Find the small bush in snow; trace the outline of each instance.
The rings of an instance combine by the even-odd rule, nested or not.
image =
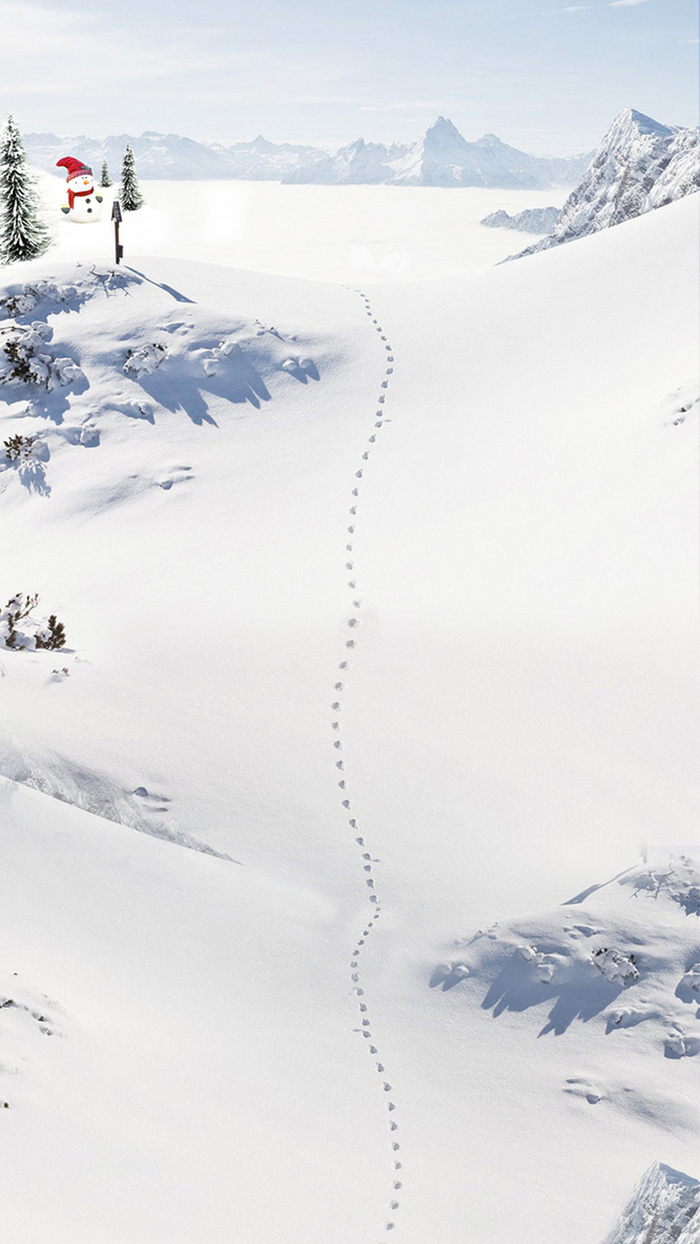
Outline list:
[[[0,642],[2,642],[2,627],[5,631],[4,644],[7,649],[22,650],[28,648],[60,649],[65,645],[66,640],[64,624],[58,621],[55,614],[49,617],[47,625],[38,627],[33,633],[18,632],[18,626],[23,622],[29,622],[30,626],[36,624],[30,616],[38,606],[39,600],[38,594],[30,595],[16,593],[7,603],[4,610],[0,611]]]
[[[51,391],[57,384],[65,387],[84,379],[84,374],[74,360],[69,358],[55,358],[40,351],[41,347],[51,334],[51,330],[47,324],[37,321],[26,327],[18,326],[7,334],[2,350],[8,361],[4,366],[0,363],[0,384],[16,380],[28,384],[41,385]]]
[[[152,374],[163,361],[167,352],[166,347],[159,343],[152,343],[133,350],[129,348],[123,369],[126,374],[130,373],[138,377],[142,374]]]
[[[611,948],[600,948],[592,953],[592,961],[606,979],[624,984],[630,984],[639,978],[639,971],[635,964],[635,957],[633,953],[627,956]]]
[[[25,383],[31,383],[34,378],[29,358],[21,348],[19,339],[13,337],[4,344],[3,350],[10,364],[9,369],[4,369],[1,380],[8,380],[17,379]]]
[[[27,618],[38,603],[38,595],[31,596],[21,593],[17,593],[6,603],[4,620],[7,630],[5,644],[7,648],[25,647],[18,643],[18,637],[16,628],[18,623]]]
[[[64,624],[57,621],[56,615],[50,615],[47,626],[36,633],[35,640],[36,649],[49,649],[54,650],[62,648],[65,644],[66,640]]]
[[[19,315],[25,314],[35,308],[37,304],[37,299],[33,292],[32,293],[27,286],[24,292],[9,296],[2,304],[8,317],[14,318]]]
[[[32,449],[36,439],[35,437],[25,437],[20,434],[16,434],[4,442],[5,457],[11,462],[30,458],[32,454]]]

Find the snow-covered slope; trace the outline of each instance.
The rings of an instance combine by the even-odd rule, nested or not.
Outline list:
[[[167,259],[141,259],[137,271],[43,261],[6,271],[2,331],[17,357],[43,364],[49,388],[12,378],[1,387],[3,437],[37,438],[0,472],[4,596],[38,592],[37,623],[53,612],[66,626],[66,649],[23,648],[0,653],[3,862],[0,905],[3,1047],[3,1220],[7,1237],[31,1244],[152,1244],[354,1244],[403,1238],[406,1244],[597,1244],[639,1175],[655,1159],[692,1170],[700,1129],[694,1083],[696,914],[670,894],[605,880],[631,867],[640,837],[692,844],[697,824],[697,360],[697,201],[691,197],[568,248],[464,278],[359,291]],[[525,1008],[481,1006],[516,933],[534,944]],[[429,987],[436,965],[453,954],[475,971],[452,988]],[[586,957],[595,921],[615,936],[603,971]],[[601,1015],[634,1008],[659,1014],[606,1029]],[[557,1004],[574,1013],[565,1030],[541,1033]],[[639,983],[608,979],[638,955]],[[603,989],[606,1005],[586,1022],[580,1009]],[[481,926],[472,965],[462,940]]]
[[[561,209],[555,207],[527,209],[512,215],[502,210],[491,213],[482,219],[481,224],[494,228],[503,228],[541,234],[547,234],[554,228]]]
[[[661,1163],[654,1163],[648,1170],[631,1196],[615,1228],[606,1238],[604,1244],[696,1244],[700,1239],[700,1182]]]
[[[488,186],[532,188],[573,184],[586,166],[589,156],[553,158],[549,159],[530,156],[504,144],[494,135],[489,134],[475,142],[468,142],[449,119],[439,117],[419,142],[410,146],[367,144],[361,139],[311,167],[301,169],[287,180],[321,184],[357,182],[381,182],[398,185],[455,187],[460,186]]]
[[[526,250],[523,255],[552,247],[618,224],[700,190],[700,130],[666,126],[630,108],[626,108],[617,115],[579,184],[572,192],[559,215],[551,235]]]

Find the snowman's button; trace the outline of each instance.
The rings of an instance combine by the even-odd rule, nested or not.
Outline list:
[[[92,208],[87,208],[88,214],[91,214],[92,212]]]

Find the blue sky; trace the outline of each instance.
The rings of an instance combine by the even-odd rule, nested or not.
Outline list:
[[[13,33],[4,50],[0,80],[0,112],[13,111],[22,129],[99,135],[152,129],[223,141],[247,139],[261,132],[273,140],[336,146],[360,135],[373,140],[414,140],[438,114],[449,116],[468,139],[490,130],[514,145],[536,153],[582,151],[595,145],[618,109],[630,105],[671,124],[698,124],[697,45],[697,0],[595,0],[570,4],[563,0],[357,0],[199,0],[94,0],[82,9],[72,0],[0,0],[0,30]]]

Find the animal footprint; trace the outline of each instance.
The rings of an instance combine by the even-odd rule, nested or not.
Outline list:
[[[189,466],[178,466],[170,468],[170,473],[163,478],[156,481],[163,490],[169,490],[177,483],[193,479],[194,477]]]

